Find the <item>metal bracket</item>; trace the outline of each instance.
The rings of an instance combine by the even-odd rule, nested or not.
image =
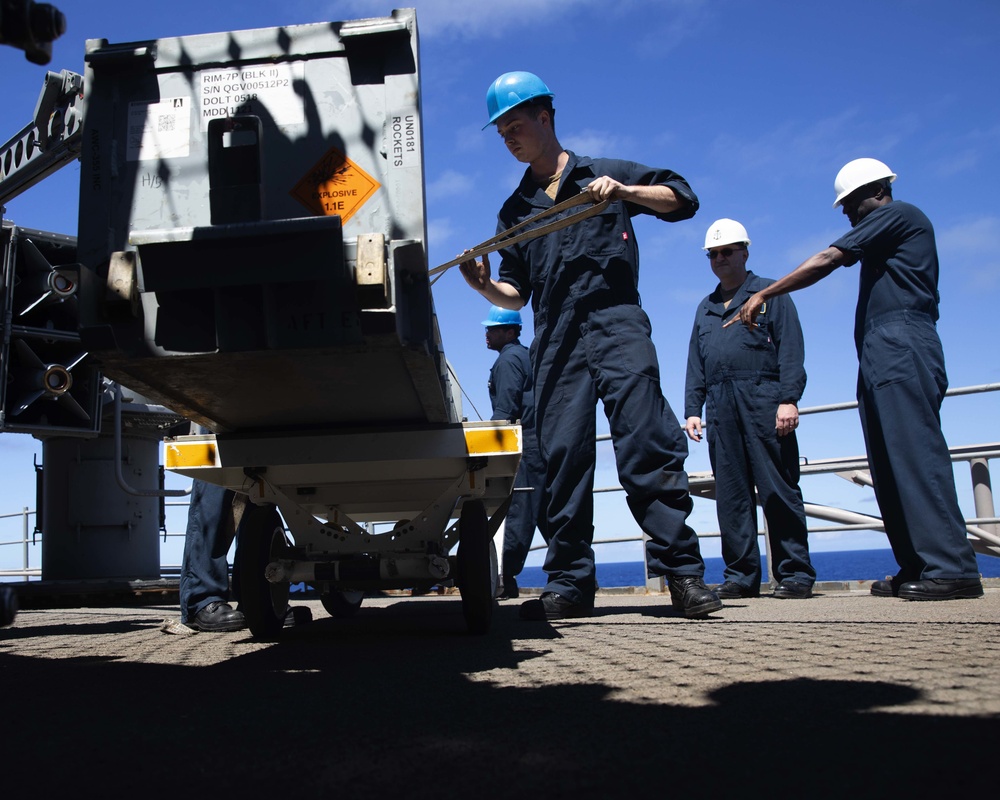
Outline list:
[[[390,284],[386,258],[385,238],[383,234],[372,233],[358,236],[357,241],[355,268],[355,281],[362,307],[367,308],[387,308],[390,303]]]
[[[131,317],[137,317],[139,309],[139,294],[137,286],[136,253],[132,251],[116,251],[111,255],[106,283],[106,301],[105,309],[111,315],[113,311],[120,309]]]
[[[258,503],[273,502],[279,509],[294,538],[301,534],[303,539],[315,539],[320,536],[330,536],[339,540],[338,552],[359,554],[387,552],[398,553],[402,550],[401,541],[410,540],[421,542],[437,541],[461,499],[482,494],[482,487],[469,482],[470,473],[464,472],[414,519],[400,521],[392,531],[379,534],[372,533],[345,514],[338,512],[325,524],[303,508],[280,489],[274,486],[261,476],[255,476],[255,485],[249,493],[252,501]],[[417,547],[412,552],[424,552],[426,547]],[[301,546],[302,542],[296,538],[296,545]],[[383,548],[383,543],[392,547]]]
[[[60,73],[48,71],[33,115],[33,121],[0,147],[0,204],[10,200],[77,158],[82,147],[82,135],[85,105],[83,76],[63,69]]]

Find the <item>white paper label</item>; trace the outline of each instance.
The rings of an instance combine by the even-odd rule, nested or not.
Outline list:
[[[304,65],[300,62],[290,64],[265,65],[229,68],[201,72],[200,76],[198,113],[202,130],[206,130],[211,119],[224,118],[239,114],[253,114],[272,121],[279,126],[305,122],[303,98],[295,92],[295,82],[304,79]]]
[[[192,103],[190,97],[173,97],[154,102],[130,102],[128,110],[128,126],[126,156],[128,161],[140,161],[187,157],[190,151],[191,109]]]

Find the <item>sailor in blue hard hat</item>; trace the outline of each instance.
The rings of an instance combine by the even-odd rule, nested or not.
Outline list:
[[[482,322],[485,327],[490,328],[501,326],[522,326],[522,319],[519,311],[492,306],[487,319]]]
[[[695,214],[699,201],[686,180],[673,171],[621,159],[581,156],[563,148],[554,129],[553,91],[536,75],[524,71],[504,73],[487,90],[488,125],[493,124],[509,152],[528,169],[499,212],[498,232],[507,231],[565,202],[562,209],[552,214],[552,222],[565,220],[582,192],[594,204],[608,201],[604,212],[560,229],[555,227],[524,244],[500,248],[496,278],[486,255],[460,263],[463,278],[492,305],[517,310],[530,303],[534,313],[532,353],[536,437],[545,462],[545,532],[549,543],[545,565],[547,583],[540,598],[524,602],[519,613],[527,621],[591,616],[597,587],[593,540],[593,490],[596,455],[596,405],[601,402],[608,418],[619,473],[633,516],[647,536],[648,573],[668,578],[672,605],[686,616],[699,619],[723,607],[718,597],[704,585],[704,566],[695,532],[685,522],[693,507],[683,466],[688,451],[677,418],[663,397],[649,319],[641,307],[638,290],[639,254],[631,218],[641,213],[669,223],[684,220]]]
[[[489,119],[483,129],[493,124],[509,110],[537,98],[553,98],[554,95],[540,78],[530,72],[516,71],[505,73],[498,77],[487,90],[487,107]]]
[[[519,311],[507,309],[496,306],[492,306],[487,318],[482,323],[485,328],[486,341],[488,349],[501,353],[507,345],[518,341],[522,325],[522,320]],[[491,400],[493,400],[493,381],[491,376]]]
[[[516,577],[522,570],[533,540],[536,526],[544,530],[543,491],[545,472],[534,430],[534,405],[532,372],[528,350],[519,340],[522,320],[519,311],[493,306],[484,322],[487,347],[499,354],[490,371],[489,392],[492,408],[492,419],[522,423],[522,455],[514,485],[515,490],[505,520],[501,565],[501,584],[497,595],[500,600],[518,598],[519,592]]]

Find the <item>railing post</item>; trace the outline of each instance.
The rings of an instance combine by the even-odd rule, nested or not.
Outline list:
[[[970,459],[970,469],[972,480],[975,511],[977,518],[990,518],[996,516],[995,512],[988,458],[982,458]],[[994,524],[985,524],[981,527],[990,533],[1000,533],[1000,525]]]
[[[23,562],[22,566],[25,581],[28,581],[29,557],[28,521],[29,515],[29,507],[23,507],[22,516],[22,554]]]
[[[771,563],[770,552],[771,548],[770,533],[767,519],[761,506],[761,514],[763,521],[763,539],[764,547],[761,555],[762,563],[762,570],[766,569],[769,583],[773,586],[777,586],[777,580],[771,571]],[[759,507],[759,494],[757,497],[758,506],[754,506],[756,515],[756,507]]]
[[[666,589],[666,579],[662,576],[649,576],[647,557],[648,551],[644,544],[651,539],[647,534],[643,533],[642,537],[643,543],[643,562],[646,568],[645,587],[647,592],[658,593],[663,593]]]

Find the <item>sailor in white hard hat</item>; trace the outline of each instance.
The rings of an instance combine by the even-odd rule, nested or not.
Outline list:
[[[799,418],[797,406],[806,384],[803,338],[796,309],[789,296],[775,297],[756,321],[766,335],[752,329],[723,330],[723,321],[736,315],[745,299],[774,281],[747,271],[750,239],[744,225],[727,217],[714,222],[706,233],[704,248],[719,285],[698,306],[690,339],[685,392],[685,428],[690,439],[700,443],[703,434],[702,407],[707,406],[709,452],[716,483],[716,507],[722,539],[724,583],[713,588],[722,600],[759,596],[762,575],[755,492],[764,511],[772,544],[770,578],[778,584],[773,593],[778,598],[804,599],[811,596],[816,574],[809,557],[805,512],[799,484],[799,454],[795,432]]]
[[[864,158],[847,163],[835,177],[835,207],[841,205],[853,228],[826,249],[808,258],[789,274],[754,294],[743,304],[738,320],[752,326],[765,303],[778,295],[813,285],[839,267],[861,262],[859,296],[855,321],[855,340],[859,358],[858,401],[876,497],[899,570],[897,575],[872,584],[872,594],[916,600],[942,600],[980,597],[983,593],[978,567],[958,502],[950,456],[940,425],[940,408],[947,386],[944,356],[937,331],[939,262],[933,228],[925,214],[914,205],[892,199],[892,184],[897,176],[880,160]]]

